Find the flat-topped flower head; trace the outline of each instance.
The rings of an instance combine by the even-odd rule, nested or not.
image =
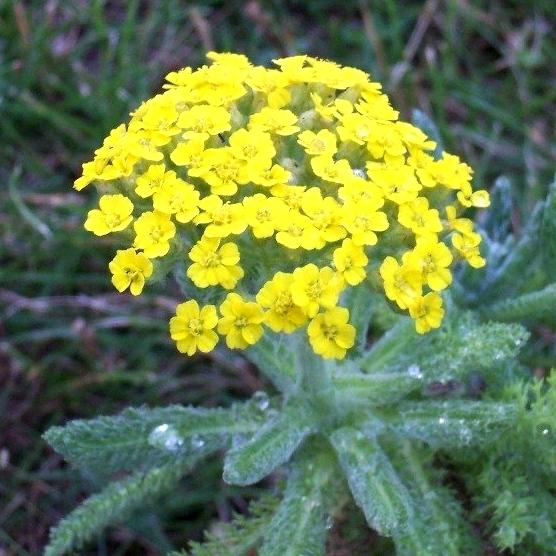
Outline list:
[[[210,351],[222,335],[228,347],[241,350],[259,341],[265,331],[305,334],[314,351],[324,357],[345,358],[353,344],[356,331],[349,322],[348,289],[368,290],[368,295],[384,295],[395,309],[411,315],[420,334],[440,325],[444,314],[442,292],[451,285],[453,264],[464,263],[479,269],[485,262],[480,252],[481,237],[470,220],[461,216],[468,207],[483,208],[490,204],[487,191],[472,189],[472,169],[456,156],[445,152],[435,155],[436,143],[411,123],[403,122],[378,83],[361,70],[303,55],[277,59],[271,69],[254,65],[242,54],[209,52],[209,65],[169,72],[162,92],[141,104],[128,123],[115,127],[83,168],[83,174],[74,182],[77,190],[96,185],[102,193],[98,207],[90,211],[84,226],[96,235],[116,234],[122,244],[109,266],[115,288],[138,296],[154,275],[158,281],[177,266],[183,288],[194,298],[180,305],[170,327],[179,350],[188,354]],[[202,307],[200,298],[215,303]]]

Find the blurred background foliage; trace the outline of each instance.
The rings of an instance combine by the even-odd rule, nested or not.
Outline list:
[[[111,414],[128,405],[163,405],[171,402],[217,405],[248,396],[264,386],[255,369],[239,356],[231,359],[218,351],[189,360],[179,355],[167,337],[167,319],[180,296],[173,284],[162,285],[137,299],[114,293],[105,268],[115,245],[111,239],[94,240],[81,227],[93,199],[70,188],[81,167],[111,128],[124,120],[133,108],[160,88],[165,74],[179,67],[200,65],[207,50],[244,52],[256,64],[268,64],[274,58],[303,52],[362,68],[380,81],[405,120],[418,107],[435,121],[448,151],[458,154],[475,169],[475,185],[488,188],[499,175],[507,175],[520,203],[514,209],[512,225],[518,234],[522,215],[544,194],[555,170],[556,51],[553,1],[475,0],[379,1],[335,0],[202,1],[0,0],[0,422],[0,556],[40,554],[50,528],[95,486],[95,477],[80,477],[47,448],[39,436],[47,428],[72,418]],[[247,506],[246,494],[222,483],[220,466],[216,460],[206,464],[154,513],[147,509],[124,526],[110,529],[89,552],[93,554],[163,554],[173,546],[181,546]],[[374,539],[364,535],[351,523],[336,526],[329,552],[335,555],[368,554]]]

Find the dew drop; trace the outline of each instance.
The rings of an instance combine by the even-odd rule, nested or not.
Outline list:
[[[252,399],[256,406],[259,410],[264,412],[269,408],[270,402],[268,395],[262,391],[258,391],[253,394]]]
[[[194,449],[198,449],[202,448],[205,444],[205,440],[200,437],[201,436],[195,435],[191,437],[191,445]]]
[[[170,451],[177,451],[183,444],[183,439],[178,432],[173,426],[166,424],[161,424],[154,428],[149,435],[148,440],[149,444],[153,447]]]
[[[423,375],[419,366],[415,364],[413,364],[408,367],[407,371],[410,377],[417,379],[422,379]]]

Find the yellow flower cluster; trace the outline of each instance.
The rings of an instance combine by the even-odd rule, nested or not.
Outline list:
[[[157,263],[164,256],[171,262],[187,262],[187,278],[199,289],[211,288],[219,304],[201,306],[194,298],[179,305],[169,327],[179,350],[190,355],[212,350],[222,335],[230,348],[245,348],[259,341],[265,326],[276,332],[291,333],[304,326],[314,351],[326,358],[343,358],[356,337],[347,309],[340,306],[344,290],[353,287],[373,287],[379,276],[386,296],[414,319],[420,334],[439,326],[443,317],[441,292],[452,282],[450,266],[460,258],[477,268],[485,264],[479,252],[480,235],[474,231],[472,221],[458,216],[464,208],[489,206],[488,193],[471,188],[472,169],[450,153],[434,158],[435,143],[416,127],[401,121],[378,83],[373,83],[363,71],[302,55],[276,60],[276,69],[253,66],[243,54],[208,53],[211,64],[195,70],[188,68],[168,74],[164,92],[145,102],[133,113],[130,122],[113,129],[74,185],[79,190],[95,181],[102,192],[98,208],[90,211],[84,227],[99,236],[119,231],[131,246],[118,252],[109,266],[115,288],[138,295],[153,272],[170,266]]]

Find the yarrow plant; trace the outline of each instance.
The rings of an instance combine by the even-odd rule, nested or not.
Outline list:
[[[477,400],[468,380],[506,365],[519,369],[514,357],[529,335],[520,324],[486,323],[481,300],[498,301],[491,315],[505,321],[521,320],[523,306],[496,300],[505,279],[521,247],[481,233],[472,220],[463,216],[466,209],[489,207],[489,193],[472,187],[472,169],[414,124],[401,121],[380,86],[361,70],[306,56],[277,59],[271,69],[252,65],[244,55],[209,52],[210,65],[168,73],[163,92],[142,104],[126,123],[112,130],[74,185],[79,191],[93,184],[100,194],[97,207],[88,212],[84,227],[97,236],[117,233],[121,246],[108,265],[115,289],[137,295],[172,272],[185,294],[168,326],[178,350],[189,356],[222,348],[241,349],[271,381],[278,393],[274,398],[259,392],[248,402],[217,410],[179,407],[129,410],[116,417],[74,423],[48,431],[47,439],[72,462],[107,474],[124,471],[131,474],[88,500],[53,531],[47,555],[61,554],[88,539],[96,530],[136,509],[144,499],[167,490],[202,457],[225,449],[224,480],[235,485],[253,484],[281,467],[287,481],[280,497],[253,507],[253,520],[241,519],[224,536],[193,547],[193,554],[246,554],[254,547],[264,556],[324,554],[328,524],[353,499],[371,527],[394,540],[396,554],[426,555],[477,554],[479,540],[465,519],[464,510],[434,469],[433,456],[445,450],[458,454],[495,438],[520,417],[525,436],[548,402],[537,391],[537,413],[531,418],[524,385],[489,400]],[[526,527],[522,536],[499,533],[502,547],[512,547],[531,532]],[[480,250],[483,237],[496,268],[491,270]],[[493,212],[499,217],[505,190],[500,184]],[[450,394],[446,399],[435,399],[433,385]],[[476,293],[473,271],[484,281]],[[539,211],[553,210],[548,200]],[[483,483],[480,496],[490,496]]]

